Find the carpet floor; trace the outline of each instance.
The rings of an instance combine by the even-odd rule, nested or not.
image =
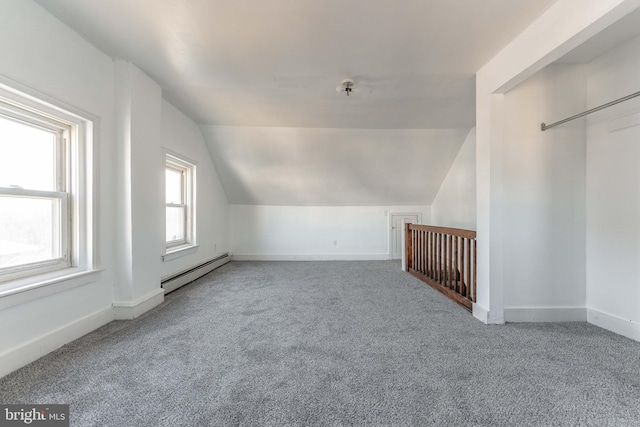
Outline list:
[[[134,321],[115,321],[13,373],[0,380],[0,403],[70,403],[72,426],[324,426],[365,425],[419,426],[640,426],[640,344],[586,323],[483,325],[462,308],[403,271],[397,261],[360,262],[233,262],[168,295],[164,303]]]

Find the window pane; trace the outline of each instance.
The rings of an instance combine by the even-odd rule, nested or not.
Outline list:
[[[26,189],[56,191],[55,162],[55,134],[51,132],[13,121],[0,116],[0,187],[7,187],[16,186]]]
[[[183,189],[182,180],[183,172],[172,169],[166,168],[166,203],[179,204],[183,204],[182,193]]]
[[[167,242],[183,240],[185,239],[185,207],[166,207],[166,240]]]
[[[58,228],[54,223],[59,215],[59,200],[0,196],[0,268],[60,258],[59,247],[56,243],[60,240]]]

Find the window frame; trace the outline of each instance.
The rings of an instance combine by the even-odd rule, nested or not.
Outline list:
[[[163,181],[164,217],[164,249],[163,260],[169,259],[165,256],[186,250],[197,246],[196,239],[196,217],[195,213],[196,179],[196,162],[169,150],[164,149],[164,177]],[[175,240],[167,241],[166,237],[167,217],[167,208],[178,207],[184,209],[184,227],[183,232],[184,238]],[[172,170],[181,174],[181,203],[168,203],[166,199],[166,174],[167,170]]]
[[[0,187],[0,197],[35,199],[47,199],[55,202],[53,215],[52,234],[52,247],[55,247],[55,257],[50,259],[20,264],[12,266],[0,267],[0,283],[70,267],[71,263],[72,237],[69,225],[71,222],[69,205],[70,201],[67,178],[71,175],[69,170],[70,162],[67,157],[70,151],[68,146],[72,133],[72,126],[66,123],[29,110],[6,101],[0,98],[0,116],[5,119],[27,127],[44,130],[51,133],[54,137],[54,190],[38,190],[19,187]]]
[[[96,280],[96,274],[100,271],[97,238],[97,187],[95,179],[97,175],[97,161],[94,146],[99,124],[99,118],[0,75],[0,113],[7,118],[50,131],[61,131],[56,140],[55,191],[3,187],[0,193],[15,197],[55,199],[60,206],[58,234],[61,238],[59,259],[23,264],[0,269],[0,308],[11,306],[18,301],[26,301]],[[4,297],[21,293],[32,290],[19,299],[5,299]]]
[[[48,272],[67,268],[71,266],[71,237],[70,230],[68,226],[71,221],[69,214],[69,194],[65,192],[32,190],[17,188],[12,188],[0,187],[0,197],[20,197],[32,199],[42,199],[55,200],[57,205],[58,220],[54,222],[53,226],[55,229],[52,236],[52,240],[58,240],[53,244],[58,247],[57,251],[59,256],[51,259],[26,263],[0,268],[0,286],[5,282],[18,279],[24,277],[32,276]]]

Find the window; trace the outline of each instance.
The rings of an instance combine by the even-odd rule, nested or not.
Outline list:
[[[166,225],[165,229],[166,253],[183,249],[195,245],[194,237],[195,221],[194,210],[195,170],[195,164],[174,154],[166,153],[165,158],[165,205]]]
[[[61,276],[67,274],[67,269],[85,269],[89,267],[91,255],[87,243],[92,240],[87,226],[91,224],[89,202],[87,198],[90,194],[85,166],[89,163],[83,157],[88,151],[90,123],[65,111],[40,103],[32,98],[5,89],[0,84],[0,291],[11,287],[10,283],[26,284],[23,279],[59,271]]]

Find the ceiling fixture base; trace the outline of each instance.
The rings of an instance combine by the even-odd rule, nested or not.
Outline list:
[[[350,79],[344,79],[338,87],[336,88],[337,92],[346,92],[347,96],[349,96],[352,91],[355,84],[354,80]]]

